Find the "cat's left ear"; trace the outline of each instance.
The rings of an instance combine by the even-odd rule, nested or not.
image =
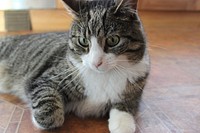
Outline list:
[[[115,8],[116,6],[115,12],[116,12],[121,9],[126,9],[127,11],[127,9],[131,11],[136,11],[137,9],[138,0],[114,0],[115,2]]]
[[[68,11],[70,15],[72,15],[75,19],[78,15],[78,13],[80,9],[82,3],[81,0],[60,0],[63,2],[64,6]]]

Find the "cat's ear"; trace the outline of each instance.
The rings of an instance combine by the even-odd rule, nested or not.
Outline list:
[[[67,10],[69,13],[70,14],[75,18],[78,16],[78,13],[80,9],[81,5],[81,1],[79,0],[60,0],[63,2],[64,6]]]
[[[115,9],[116,7],[115,12],[116,12],[120,9],[124,9],[132,11],[136,11],[137,9],[138,0],[114,0],[115,2]]]

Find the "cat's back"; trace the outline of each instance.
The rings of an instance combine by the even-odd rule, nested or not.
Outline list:
[[[56,63],[59,63],[58,59],[66,57],[65,56],[68,48],[67,42],[68,44],[68,32],[64,32],[60,33],[54,32],[56,33],[33,34],[31,35],[13,36],[1,38],[0,39],[0,92],[6,93],[11,92],[23,98],[24,94],[25,94],[24,89],[21,89],[25,86],[25,82],[31,78],[35,78],[44,72],[49,68]],[[10,88],[12,88],[12,89],[10,92]],[[19,91],[14,91],[17,90]]]
[[[28,56],[34,53],[38,50],[43,51],[41,50],[46,51],[52,49],[53,49],[67,43],[68,37],[68,33],[66,32],[55,32],[53,33],[32,34],[28,35],[12,36],[4,37],[0,38],[0,60],[9,58],[13,56],[23,55],[23,56],[27,55]]]
[[[0,64],[2,61],[7,63],[12,71],[12,73],[14,73],[18,75],[26,75],[32,72],[37,71],[43,66],[45,66],[47,63],[52,64],[53,60],[58,56],[61,57],[66,55],[68,39],[68,32],[56,32],[52,33],[34,34],[29,35],[15,36],[14,36],[2,38],[0,40]]]

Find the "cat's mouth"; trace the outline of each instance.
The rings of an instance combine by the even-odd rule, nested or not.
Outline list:
[[[103,66],[103,65],[99,67],[91,66],[90,68],[91,70],[99,74],[103,74],[107,73],[113,69],[107,66]]]
[[[109,70],[96,70],[97,73],[102,74],[109,72]]]

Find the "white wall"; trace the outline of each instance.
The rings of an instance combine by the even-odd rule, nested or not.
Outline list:
[[[0,0],[0,10],[7,10],[18,9],[16,10],[21,9],[39,9],[52,8],[56,8],[56,0]]]

